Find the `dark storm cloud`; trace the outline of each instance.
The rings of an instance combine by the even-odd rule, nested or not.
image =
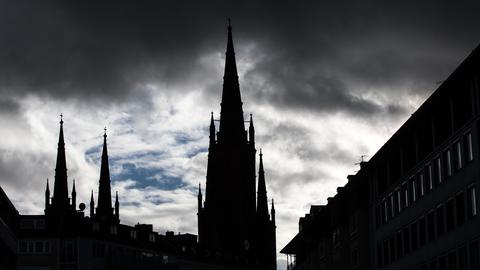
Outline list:
[[[281,106],[326,111],[345,111],[362,115],[384,112],[395,114],[406,109],[393,101],[382,104],[361,96],[364,90],[391,92],[398,95],[400,91],[427,93],[435,89],[435,82],[443,80],[480,39],[480,19],[476,12],[480,9],[479,3],[443,3],[436,1],[390,3],[367,1],[300,1],[255,1],[97,1],[0,1],[0,94],[7,95],[32,93],[62,98],[121,100],[136,94],[146,85],[155,83],[189,89],[193,88],[195,81],[218,76],[212,68],[198,60],[206,54],[225,51],[225,17],[232,16],[238,57],[256,58],[255,52],[261,56],[245,77],[245,92],[252,92],[266,102]],[[252,43],[256,49],[252,55],[239,55],[239,48]],[[274,91],[262,91],[269,87]],[[219,90],[211,94],[218,96]]]

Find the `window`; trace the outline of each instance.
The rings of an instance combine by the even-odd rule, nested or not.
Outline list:
[[[464,193],[462,192],[458,193],[455,198],[456,214],[457,225],[460,225],[464,223],[465,219],[465,204]]]
[[[93,242],[92,251],[92,255],[95,257],[100,257],[100,258],[105,256],[105,245],[103,243],[97,242]]]
[[[465,246],[462,246],[458,251],[458,269],[464,270],[462,269],[467,269],[468,262],[467,259],[467,250]]]
[[[137,237],[137,232],[133,229],[131,229],[130,232],[130,236],[132,239],[136,239]]]
[[[455,169],[457,170],[461,169],[463,165],[462,152],[461,142],[459,141],[458,141],[454,143],[455,153]]]
[[[469,162],[473,160],[473,152],[472,137],[471,133],[469,133],[465,135],[464,140],[465,151],[466,157],[466,161]]]
[[[474,241],[469,245],[470,265],[470,270],[475,270],[480,269],[479,247],[479,245],[478,241]]]
[[[149,235],[149,241],[151,242],[155,242],[155,234],[151,233]]]
[[[391,219],[393,216],[393,197],[391,194],[389,197],[388,195],[387,202],[387,220]]]
[[[332,237],[333,245],[336,246],[340,243],[340,230],[341,229],[337,228],[333,231]]]
[[[19,241],[19,253],[27,253],[27,241]]]
[[[420,218],[418,223],[419,225],[419,246],[421,246],[425,244],[426,242],[426,221],[424,216]]]
[[[390,236],[389,243],[390,257],[390,261],[392,262],[394,261],[396,257],[395,244],[395,238],[393,235],[391,238]]]
[[[435,224],[434,211],[432,211],[427,214],[427,227],[428,237],[428,241],[433,241],[435,238]]]
[[[351,266],[352,268],[356,268],[358,265],[359,261],[358,254],[358,250],[357,248],[353,248],[353,249],[351,253]]]
[[[397,248],[396,246],[397,254],[397,258],[400,258],[403,254],[403,244],[402,231],[398,231],[396,234],[396,239]]]
[[[412,251],[416,249],[418,245],[418,235],[417,222],[413,222],[410,227],[411,237],[411,247]]]
[[[383,244],[383,261],[384,265],[388,264],[389,262],[389,254],[388,241],[384,241]]]
[[[407,183],[403,183],[405,184],[402,184],[402,208],[404,208],[408,207],[409,203],[409,195],[408,190]]]
[[[417,191],[416,182],[414,177],[413,177],[409,179],[410,191],[410,200],[412,203],[416,201],[417,199]]]
[[[92,226],[92,230],[95,232],[99,232],[100,230],[100,228],[99,223],[95,222],[93,222]]]
[[[456,270],[456,255],[455,251],[451,251],[448,255],[448,267],[449,265],[448,269],[451,270]]]
[[[475,186],[472,186],[468,188],[467,193],[467,201],[468,213],[468,217],[470,218],[477,215],[477,208],[476,191]]]
[[[452,175],[452,169],[451,150],[449,149],[444,152],[445,171],[446,178]]]
[[[425,193],[425,186],[424,172],[422,171],[417,174],[417,188],[419,195],[419,197],[423,197]]]
[[[110,232],[112,235],[116,235],[118,234],[118,230],[117,226],[112,226],[114,225],[110,226]]]
[[[450,200],[446,202],[446,231],[451,231],[454,227],[454,203],[453,199],[450,199]]]
[[[443,176],[442,171],[442,167],[441,158],[439,157],[438,156],[435,160],[435,173],[436,183],[438,184],[442,183]]]
[[[426,179],[426,189],[427,191],[431,191],[433,188],[433,171],[432,164],[428,164],[426,167],[425,177]]]
[[[382,203],[382,208],[384,215],[384,222],[388,221],[388,216],[387,212],[388,212],[387,202],[385,199]]]
[[[378,268],[382,267],[382,263],[383,259],[382,252],[382,248],[380,244],[377,244],[377,262]]]
[[[18,249],[19,253],[24,254],[43,254],[50,253],[50,243],[49,241],[37,240],[21,240],[18,245]]]
[[[444,205],[439,205],[436,210],[437,230],[437,236],[438,236],[442,235],[445,231],[445,223],[444,216],[445,218],[444,209]]]
[[[444,255],[445,256],[441,256],[438,261],[438,270],[446,270],[447,265],[446,256]]]
[[[410,250],[410,242],[409,227],[405,227],[403,230],[403,240],[404,254],[407,254]]]
[[[398,188],[395,192],[395,196],[396,212],[397,214],[401,212],[402,211],[401,202],[401,190],[399,189]]]
[[[382,223],[382,214],[380,204],[378,204],[375,209],[376,217],[376,226],[378,229]]]

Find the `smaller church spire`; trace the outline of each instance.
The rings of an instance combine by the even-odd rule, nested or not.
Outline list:
[[[119,206],[118,191],[116,191],[115,207],[115,220],[118,224],[120,220],[119,217]]]
[[[262,150],[260,148],[260,155],[259,153],[260,159],[258,177],[258,189],[257,200],[257,213],[261,219],[268,218],[268,204],[266,187],[264,171]]]
[[[198,211],[200,212],[202,208],[202,204],[203,198],[201,188],[201,183],[199,183],[198,190],[197,200],[198,202]]]
[[[106,127],[104,130],[103,150],[102,153],[100,174],[97,207],[96,213],[98,218],[104,220],[104,221],[111,220],[113,214],[111,192],[109,166],[108,154],[107,145],[107,140]]]
[[[252,114],[250,114],[250,118],[249,133],[249,142],[252,147],[256,146],[255,145],[255,132],[253,122],[253,118]]]
[[[93,189],[91,192],[90,208],[90,218],[93,218],[94,217],[94,213],[95,205],[94,200]]]
[[[50,201],[50,192],[49,185],[49,181],[48,177],[46,182],[45,199],[45,211],[48,207],[49,209]]]
[[[215,136],[216,132],[215,124],[214,121],[213,112],[211,112],[210,130],[210,146],[211,148],[214,144],[215,145],[216,140]]]
[[[75,183],[75,179],[73,179],[73,184],[71,196],[72,196],[72,207],[75,211],[76,209],[76,192]]]
[[[67,171],[65,153],[65,145],[63,127],[63,114],[61,114],[59,137],[58,143],[56,165],[55,172],[54,187],[52,203],[54,207],[58,210],[66,210],[69,203],[68,194]]]
[[[274,226],[275,226],[276,223],[275,214],[274,200],[272,197],[271,206],[271,219]]]

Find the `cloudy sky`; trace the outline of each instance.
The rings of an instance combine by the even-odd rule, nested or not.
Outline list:
[[[157,231],[196,232],[196,186],[205,182],[210,111],[219,117],[226,38],[226,18],[231,17],[245,115],[253,112],[257,138],[257,148],[263,148],[269,198],[275,198],[278,224],[277,245],[281,249],[297,231],[298,217],[307,212],[311,204],[320,204],[335,193],[336,187],[346,184],[346,175],[355,173],[361,155],[371,156],[480,42],[480,2],[402,1],[392,4],[384,1],[227,1],[49,1],[0,0],[0,183],[21,213],[37,214],[43,211],[43,191],[47,177],[53,179],[60,112],[64,114],[68,173],[70,181],[76,179],[79,202],[87,202],[92,189],[97,193],[103,128],[107,126],[113,190],[120,192],[121,220],[131,225],[136,222],[153,223]],[[279,256],[279,268],[284,269],[284,258]]]

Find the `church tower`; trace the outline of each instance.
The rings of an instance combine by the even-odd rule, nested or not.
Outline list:
[[[250,114],[250,124],[247,132],[245,125],[232,34],[232,28],[229,22],[223,86],[219,129],[217,133],[213,113],[210,120],[210,134],[205,199],[202,205],[203,198],[199,187],[198,206],[198,229],[200,245],[211,250],[246,258],[261,269],[276,269],[275,232],[275,225],[268,213],[268,206],[262,158],[260,162],[259,189],[258,203],[256,193],[256,163],[255,134],[253,123],[253,118]]]
[[[50,198],[50,192],[48,178],[45,193],[45,214],[51,214],[62,215],[67,213],[71,213],[75,212],[76,208],[76,197],[75,184],[73,184],[72,195],[72,203],[68,195],[68,182],[66,161],[65,148],[64,134],[63,129],[63,115],[61,115],[60,127],[58,145],[56,163],[53,192],[53,196],[54,197]]]
[[[107,145],[107,140],[106,127],[105,132],[103,136],[103,147],[101,161],[98,196],[96,212],[94,216],[98,221],[109,223],[119,223],[119,209],[118,194],[116,194],[115,207],[115,213],[112,207],[111,185]],[[94,204],[93,200],[91,200],[91,204]]]

